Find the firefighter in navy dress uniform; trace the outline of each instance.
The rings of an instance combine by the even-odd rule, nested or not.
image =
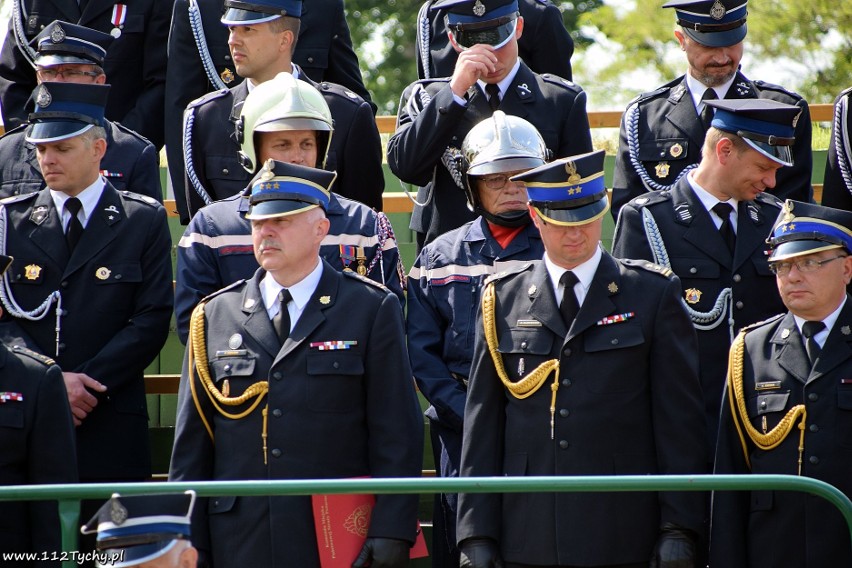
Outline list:
[[[289,73],[280,73],[277,77],[255,87],[242,107],[239,125],[242,162],[248,173],[256,174],[268,158],[321,168],[327,165],[326,152],[336,134],[331,113],[322,94],[309,84],[295,79]],[[202,298],[238,280],[251,277],[258,267],[252,248],[250,222],[244,217],[250,204],[242,193],[201,208],[195,215],[178,243],[175,300],[178,337],[185,344],[192,311]],[[320,253],[335,269],[355,271],[385,285],[404,302],[404,276],[392,227],[386,215],[359,202],[331,193],[327,214],[330,225],[328,234],[321,245]]]
[[[526,192],[521,183],[509,181],[509,177],[545,163],[547,152],[544,141],[528,121],[497,111],[470,131],[461,146],[468,206],[480,217],[441,236],[421,250],[409,275],[407,329],[412,369],[420,390],[431,405],[427,412],[436,467],[442,477],[458,477],[465,399],[475,333],[475,311],[479,303],[481,284],[487,276],[541,257],[544,250],[537,229],[532,223],[526,208]],[[439,494],[436,498],[433,520],[432,558],[434,566],[458,566],[455,532],[457,498],[455,494]]]
[[[50,358],[21,346],[8,347],[0,344],[0,437],[3,441],[3,456],[0,462],[0,486],[73,483],[77,481],[77,473],[73,423],[61,371]],[[17,552],[42,553],[61,552],[61,533],[57,502],[49,501],[9,501],[0,503],[0,548],[4,553]],[[12,261],[12,257],[0,255],[0,278]],[[49,565],[21,562],[14,566]]]
[[[320,244],[329,227],[325,214],[335,173],[269,160],[253,181],[249,212],[255,253],[261,268],[251,277],[206,298],[193,314],[186,360],[179,393],[177,425],[170,480],[282,479],[419,476],[421,471],[423,426],[408,359],[399,300],[384,287],[353,272],[336,271],[318,256]],[[199,507],[199,530],[193,530],[195,544],[212,558],[215,568],[319,566],[316,533],[310,497],[221,497]],[[407,565],[410,546],[415,537],[418,500],[417,495],[377,495],[365,544],[358,559],[347,559],[352,565],[395,568]]]
[[[787,200],[769,241],[771,252],[769,257],[787,313],[741,330],[731,349],[726,394],[722,409],[715,472],[719,474],[781,474],[813,477],[830,484],[852,498],[852,321],[852,303],[846,289],[852,277],[852,212]],[[852,553],[848,526],[836,507],[818,496],[788,491],[756,490],[714,493],[711,545],[711,566],[729,568],[826,568],[852,565]]]
[[[625,474],[691,474],[705,472],[706,448],[695,334],[680,300],[680,283],[670,270],[646,261],[618,260],[602,250],[599,241],[608,203],[603,178],[604,151],[562,159],[512,178],[527,183],[530,214],[540,231],[546,252],[543,260],[496,275],[484,284],[465,414],[460,476],[531,476]],[[460,494],[458,533],[463,568],[547,566],[694,567],[704,513],[703,493],[598,493]]]
[[[807,102],[800,96],[777,85],[748,79],[739,69],[746,32],[747,0],[671,0],[662,7],[674,8],[679,28],[674,33],[686,56],[688,67],[687,73],[651,92],[640,95],[630,103],[622,118],[612,193],[613,198],[612,215],[616,218],[621,207],[635,197],[647,192],[672,188],[690,170],[696,167],[701,158],[701,148],[713,114],[705,100],[722,99],[768,99],[798,106],[802,112],[795,129],[795,143],[792,149],[794,165],[779,173],[777,185],[771,192],[782,200],[787,198],[809,201],[812,195],[811,179],[812,161],[811,147],[812,127]]]
[[[337,135],[328,151],[327,168],[340,174],[333,191],[381,211],[384,185],[381,144],[373,112],[368,103],[349,89],[330,83],[315,84],[292,59],[300,23],[302,0],[260,0],[246,3],[241,0],[225,0],[226,11],[220,22],[229,29],[229,47],[234,58],[237,72],[247,80],[231,88],[215,91],[190,103],[184,114],[183,161],[169,160],[177,204],[181,217],[187,221],[202,205],[234,195],[245,188],[252,176],[241,167],[239,156],[239,136],[234,127],[240,115],[240,110],[251,89],[283,72],[289,72],[299,79],[307,82],[322,92],[334,118]]]
[[[843,91],[835,100],[830,142],[825,171],[822,199],[821,203],[826,206],[839,209],[852,210],[852,112],[850,112],[850,102],[852,98],[852,87]]]
[[[104,58],[114,38],[108,34],[73,24],[56,21],[48,25],[32,42],[37,51],[35,62],[39,81],[105,84],[108,79],[103,71]],[[107,136],[107,149],[100,165],[101,175],[120,191],[129,189],[162,201],[158,152],[151,143],[140,135],[118,123],[106,120],[105,125]],[[45,187],[36,157],[35,146],[25,140],[27,124],[8,130],[0,140],[0,198],[38,191]]]
[[[650,192],[634,199],[621,209],[613,242],[613,254],[620,258],[641,258],[668,266],[680,279],[683,289],[682,297],[697,331],[699,346],[699,367],[710,437],[709,450],[714,448],[729,348],[734,335],[743,327],[784,311],[765,254],[765,242],[781,207],[777,198],[768,194],[783,171],[793,165],[794,125],[801,110],[798,106],[758,99],[708,101],[717,110],[705,140],[702,160],[698,167],[683,177],[669,190]]]
[[[474,219],[476,215],[465,207],[464,179],[457,166],[461,143],[471,128],[492,114],[497,109],[526,120],[535,126],[554,156],[559,157],[591,151],[592,147],[586,108],[586,94],[578,85],[557,76],[535,74],[518,56],[518,41],[525,32],[524,19],[518,15],[518,0],[442,0],[439,7],[446,8],[452,46],[460,54],[451,77],[418,81],[405,88],[399,105],[396,131],[388,143],[387,156],[389,167],[400,180],[419,187],[410,226],[416,233],[419,248],[446,232]]]

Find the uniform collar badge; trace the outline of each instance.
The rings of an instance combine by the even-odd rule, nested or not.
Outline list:
[[[613,281],[608,284],[607,288],[609,292],[609,293],[614,294],[618,292],[619,288],[617,284]]]
[[[30,216],[30,221],[38,225],[42,224],[47,218],[48,214],[48,208],[42,205],[35,208],[32,212]]]
[[[782,329],[781,337],[782,339],[786,339],[790,336],[791,330],[789,329],[784,329],[783,331]]]
[[[330,296],[326,295],[319,297],[319,301],[322,305],[326,305],[330,304],[331,300]]]
[[[537,291],[537,286],[534,284],[533,284],[529,287],[528,292],[528,294],[531,296],[535,295]]]
[[[841,328],[841,333],[845,336],[849,336],[852,331],[852,330],[849,325],[846,325]]]

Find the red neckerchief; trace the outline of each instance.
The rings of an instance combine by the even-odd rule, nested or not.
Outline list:
[[[489,221],[487,223],[492,235],[501,247],[501,248],[505,249],[524,228],[524,226],[516,227],[507,227],[495,224]]]

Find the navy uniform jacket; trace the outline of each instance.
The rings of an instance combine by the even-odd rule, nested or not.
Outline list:
[[[441,159],[448,147],[460,149],[464,138],[472,127],[492,114],[487,98],[477,85],[472,86],[465,95],[467,106],[455,103],[448,79],[416,81],[404,91],[399,106],[396,131],[388,143],[387,158],[391,171],[404,182],[419,186],[417,202],[429,204],[425,207],[415,206],[409,228],[424,235],[426,244],[444,233],[474,219],[475,215],[467,208],[464,190],[458,185]],[[555,76],[535,74],[522,62],[499,107],[507,114],[518,116],[532,123],[539,131],[548,147],[557,158],[589,152],[592,147],[586,107],[586,95],[580,86]]]
[[[177,271],[175,287],[175,307],[178,335],[182,343],[186,343],[192,311],[202,298],[239,280],[250,278],[259,267],[253,252],[250,222],[243,217],[248,209],[248,200],[237,195],[199,209],[184,232],[177,248]],[[333,268],[357,270],[359,261],[343,258],[349,254],[341,246],[364,247],[363,264],[368,271],[366,276],[384,285],[399,297],[403,306],[405,302],[398,247],[387,217],[370,209],[361,203],[344,198],[332,193],[327,214],[330,224],[329,231],[320,248],[320,254]]]
[[[0,345],[0,390],[7,399],[0,401],[0,438],[3,442],[3,449],[0,453],[0,486],[19,485],[73,483],[77,481],[76,455],[74,449],[74,429],[61,370],[48,358],[20,347],[8,348]],[[53,501],[13,502],[0,502],[0,549],[4,552],[61,552],[61,536],[57,503]],[[29,566],[34,564],[18,563],[14,566]]]
[[[101,173],[117,190],[122,191],[132,188],[138,193],[152,197],[162,203],[162,193],[160,185],[159,154],[151,143],[136,133],[115,122],[109,122],[107,130],[107,150],[101,161]],[[22,125],[0,137],[0,198],[38,191],[46,187],[36,157],[35,145],[25,141],[26,125]]]
[[[241,395],[249,385],[264,380],[270,385],[260,407],[238,421],[221,416],[213,407],[196,371],[195,387],[200,407],[196,407],[190,392],[186,363],[181,381],[175,442],[171,464],[171,481],[258,479],[287,479],[420,476],[422,461],[422,423],[406,351],[401,309],[395,296],[364,279],[337,271],[325,263],[319,285],[286,342],[281,346],[265,309],[258,284],[266,273],[261,269],[248,281],[242,281],[210,298],[205,307],[207,357],[211,378],[221,390],[227,378],[231,396]],[[193,544],[211,552],[215,568],[319,566],[311,502],[309,497],[221,497],[196,506],[198,524],[193,529]],[[378,496],[369,527],[369,536],[415,541],[418,495]],[[268,405],[267,465],[263,461],[262,410]],[[323,342],[352,341],[348,349],[321,349]],[[200,411],[212,430],[216,447],[201,419]],[[228,411],[244,411],[248,405],[226,407]]]
[[[846,303],[830,332],[815,366],[811,369],[801,335],[790,313],[752,328],[745,337],[743,392],[751,425],[763,434],[763,423],[769,431],[796,405],[804,405],[806,412],[804,431],[804,451],[801,457],[801,475],[821,479],[852,498],[852,383],[848,380],[852,374],[852,302],[847,296]],[[823,568],[833,566],[852,566],[849,530],[837,508],[820,497],[794,492],[764,491],[715,492],[711,544],[711,566],[730,568]],[[744,431],[745,448],[735,428],[726,391],[722,411],[715,471],[720,474],[798,474],[800,434],[798,418],[787,438],[772,450],[759,449]],[[747,452],[750,466],[744,461]]]
[[[535,72],[540,74],[549,73],[572,81],[572,69],[570,60],[574,50],[574,43],[563,22],[561,11],[549,0],[519,0],[519,11],[524,20],[523,34],[518,41],[519,57]],[[417,20],[416,49],[418,79],[450,77],[453,73],[458,56],[449,41],[444,20],[446,9],[428,10],[435,0],[427,0],[420,9]]]
[[[630,103],[622,118],[619,145],[614,174],[612,197],[612,216],[617,219],[619,209],[630,200],[649,191],[665,189],[673,185],[686,170],[695,167],[700,161],[705,132],[686,85],[684,75],[652,92],[643,94]],[[802,110],[795,129],[795,143],[792,151],[795,165],[778,170],[775,188],[769,191],[781,200],[792,199],[807,202],[812,200],[811,172],[812,168],[811,140],[812,136],[810,115],[807,103],[802,97],[779,86],[759,81],[751,81],[738,72],[725,98],[729,99],[762,98],[799,106]]]
[[[743,327],[784,311],[777,289],[775,277],[771,272],[764,252],[767,247],[765,242],[780,211],[780,203],[772,196],[762,193],[753,202],[739,202],[736,244],[733,259],[709,213],[684,177],[670,190],[649,193],[635,199],[621,209],[613,241],[613,254],[620,258],[646,259],[662,263],[662,259],[656,259],[643,226],[643,212],[648,211],[655,220],[673,272],[678,276],[683,287],[682,297],[689,307],[699,312],[711,312],[724,288],[731,288],[731,301],[717,319],[702,325],[719,322],[715,328],[708,330],[697,329],[699,352],[699,368],[710,435],[714,441],[723,387],[727,369],[727,355],[732,337],[728,322],[729,315],[733,317],[734,334]]]
[[[479,218],[445,234],[422,249],[409,274],[407,328],[412,369],[420,391],[433,406],[426,412],[430,419],[438,421],[461,435],[466,393],[462,380],[469,378],[475,333],[475,315],[480,303],[481,285],[487,276],[542,258],[544,250],[538,230],[531,222],[514,238],[506,249],[502,249],[492,235],[485,219]]]
[[[106,118],[119,122],[150,140],[157,149],[164,143],[163,128],[167,37],[171,7],[170,0],[124,0],[127,14],[119,37],[110,45],[103,68],[112,87],[106,109]],[[35,72],[17,46],[12,28],[14,18],[10,18],[10,27],[0,52],[0,102],[5,126],[8,130],[26,120],[28,111],[24,108],[36,84]],[[24,30],[28,42],[54,20],[68,21],[109,34],[115,27],[111,21],[115,0],[89,0],[82,13],[76,0],[25,0],[26,18]]]
[[[706,453],[694,332],[679,300],[680,285],[676,277],[649,263],[617,260],[605,253],[571,330],[565,328],[543,260],[517,272],[495,277],[496,331],[501,355],[510,381],[516,381],[547,360],[559,359],[559,381],[556,393],[555,429],[551,437],[551,374],[538,391],[525,399],[514,398],[501,382],[483,336],[482,309],[477,318],[477,333],[466,409],[461,476],[523,476],[692,474],[704,471]],[[593,566],[648,562],[663,523],[670,523],[701,534],[705,495],[682,493],[599,493],[461,494],[459,503],[458,540],[484,536],[498,541],[504,561],[527,564]],[[602,325],[603,318],[628,313],[626,321]]]
[[[852,87],[842,92],[835,101],[835,113],[831,133],[831,137],[825,170],[823,191],[821,203],[826,206],[847,210],[852,210],[852,114],[849,107],[852,96]]]
[[[331,190],[381,211],[384,182],[381,159],[381,141],[371,109],[365,101],[348,89],[327,83],[318,84],[306,79],[304,73],[299,73],[299,78],[316,87],[323,95],[330,109],[335,128],[324,169],[336,171],[338,176]],[[252,176],[239,164],[239,149],[234,128],[248,93],[247,83],[241,83],[232,89],[216,91],[192,102],[186,110],[185,127],[189,131],[189,120],[194,121],[191,129],[192,157],[191,164],[186,164],[186,176],[181,172],[178,179],[188,178],[194,172],[198,181],[214,201],[229,197],[244,190]],[[190,218],[204,203],[194,188],[194,181],[187,179],[180,187],[185,189],[184,202],[177,204],[182,217]],[[175,190],[176,199],[181,192]]]
[[[299,35],[293,59],[311,80],[338,84],[356,93],[370,105],[373,116],[376,112],[369,93],[364,85],[357,57],[353,49],[342,0],[311,0],[303,4]],[[183,163],[182,142],[182,129],[183,111],[190,102],[221,86],[210,82],[203,66],[190,24],[187,0],[175,0],[168,41],[169,57],[165,89],[167,102],[165,132],[169,167]],[[230,88],[242,80],[237,74],[228,49],[228,27],[220,22],[223,11],[223,0],[197,0],[206,42],[217,77],[232,79],[223,86]],[[184,188],[182,165],[171,177],[176,195]],[[185,225],[190,219],[181,210],[182,221]]]
[[[105,393],[95,393],[99,403],[76,430],[78,462],[81,480],[146,478],[150,473],[146,404],[143,371],[158,354],[166,340],[173,302],[170,242],[165,210],[151,198],[128,192],[118,192],[108,183],[73,253],[69,255],[58,213],[48,190],[3,200],[7,219],[6,250],[15,259],[7,273],[12,294],[23,310],[34,310],[54,291],[60,290],[63,314],[57,353],[55,303],[45,318],[35,322],[21,318],[13,319],[43,353],[54,358],[63,371],[85,373],[109,387]]]

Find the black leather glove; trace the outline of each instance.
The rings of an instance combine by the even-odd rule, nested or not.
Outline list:
[[[693,532],[668,523],[665,523],[662,528],[649,565],[650,568],[696,568],[696,538]]]
[[[411,544],[406,541],[397,539],[373,537],[375,538],[367,538],[358,556],[352,565],[352,568],[402,568],[408,566]]]
[[[492,540],[488,538],[472,538],[462,541],[459,547],[460,551],[460,568],[503,568],[504,564],[500,556],[497,544]]]

